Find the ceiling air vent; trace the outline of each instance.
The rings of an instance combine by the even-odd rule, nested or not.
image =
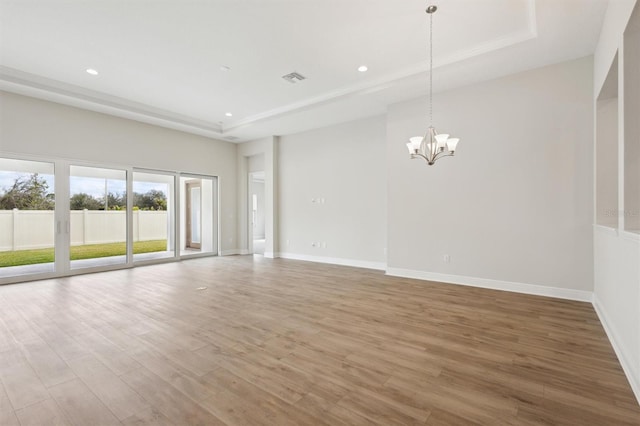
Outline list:
[[[307,79],[304,76],[296,72],[292,72],[292,73],[282,76],[282,78],[286,81],[290,83],[296,83],[298,82]]]

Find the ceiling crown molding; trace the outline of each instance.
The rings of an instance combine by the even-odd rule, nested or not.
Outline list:
[[[0,90],[37,98],[93,111],[107,114],[207,137],[219,139],[224,137],[221,127],[206,122],[125,99],[39,76],[4,66],[0,66]]]

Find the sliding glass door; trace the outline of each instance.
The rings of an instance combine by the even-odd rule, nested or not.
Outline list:
[[[19,275],[51,273],[55,270],[55,241],[56,226],[55,211],[56,201],[55,197],[54,164],[48,162],[30,161],[6,158],[0,158],[0,278]]]
[[[0,284],[35,278],[44,278],[128,267],[140,262],[164,261],[181,257],[218,254],[217,225],[218,220],[217,177],[118,167],[100,167],[63,160],[40,161],[29,159],[0,157]]]
[[[71,165],[69,171],[69,197],[70,269],[74,269],[107,266],[108,265],[127,264],[127,172],[123,170]]]
[[[159,172],[133,171],[133,210],[132,214],[133,226],[133,261],[142,261],[175,257],[175,207],[176,203],[175,190],[175,174],[163,174]]]

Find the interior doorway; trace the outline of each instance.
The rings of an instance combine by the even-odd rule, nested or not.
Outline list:
[[[264,255],[266,238],[265,225],[265,175],[264,171],[258,171],[249,173],[249,197],[248,204],[249,210],[248,214],[249,218],[249,237],[251,245],[251,251],[253,254]]]

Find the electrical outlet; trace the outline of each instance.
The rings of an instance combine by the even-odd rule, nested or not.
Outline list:
[[[443,256],[443,262],[446,263],[450,263],[450,255],[446,254],[444,255]]]
[[[322,248],[326,248],[327,246],[326,242],[322,242]]]

